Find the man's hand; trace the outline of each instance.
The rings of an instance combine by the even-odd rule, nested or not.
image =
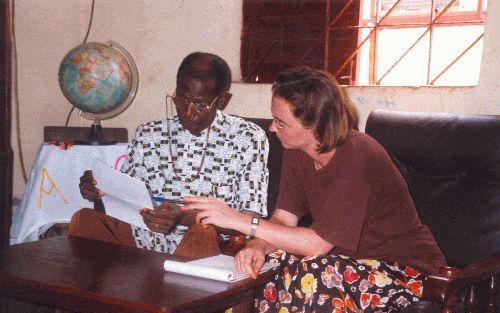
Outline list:
[[[104,192],[97,188],[96,189],[97,182],[94,178],[91,170],[87,170],[83,172],[85,173],[80,177],[80,182],[79,186],[80,192],[83,198],[89,201],[94,202],[98,199],[101,199],[103,195],[104,197]]]
[[[163,234],[167,234],[171,230],[174,225],[178,223],[181,217],[182,212],[179,205],[173,204],[167,202],[163,202],[160,206],[156,207],[152,210],[153,209],[144,208],[139,211],[142,216],[145,223],[151,231]]]

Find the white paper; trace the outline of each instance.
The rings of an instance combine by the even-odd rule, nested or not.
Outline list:
[[[97,182],[97,187],[105,193],[102,199],[106,210],[106,214],[113,217],[133,225],[146,229],[149,229],[144,222],[142,217],[139,212],[139,208],[153,208],[151,196],[144,182],[143,182],[128,175],[120,172],[105,164],[97,158],[92,167],[93,175]]]
[[[183,262],[168,260],[164,261],[164,267],[166,271],[216,280],[227,282],[234,282],[249,277],[247,274],[243,274],[238,272],[234,264],[234,259],[233,257],[220,254],[216,256],[211,257],[188,262]],[[261,273],[273,268],[277,266],[278,264],[265,263],[260,272]]]

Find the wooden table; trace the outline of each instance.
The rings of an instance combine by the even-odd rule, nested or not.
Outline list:
[[[211,312],[223,310],[240,303],[253,304],[255,286],[264,284],[272,278],[274,272],[270,271],[259,276],[258,280],[246,279],[232,284],[167,272],[163,268],[163,261],[168,258],[178,259],[178,257],[140,249],[135,249],[97,241],[74,237],[61,236],[7,247],[0,251],[0,297],[9,298],[77,312]]]

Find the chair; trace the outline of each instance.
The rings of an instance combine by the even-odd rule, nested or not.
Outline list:
[[[366,132],[382,144],[391,155],[406,180],[422,221],[431,229],[450,266],[440,270],[440,274],[429,276],[424,283],[424,301],[403,310],[404,313],[417,312],[441,312],[445,313],[466,312],[498,312],[500,297],[498,282],[500,267],[500,116],[396,112],[377,110],[369,115],[366,126]]]

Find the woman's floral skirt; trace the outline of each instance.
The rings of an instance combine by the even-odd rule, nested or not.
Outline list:
[[[388,262],[373,260],[358,260],[340,255],[332,255],[312,257],[298,257],[279,250],[269,255],[272,261],[279,262],[274,279],[256,293],[255,306],[257,312],[317,312],[394,312],[420,300],[422,293],[422,282],[425,276],[411,267]]]

